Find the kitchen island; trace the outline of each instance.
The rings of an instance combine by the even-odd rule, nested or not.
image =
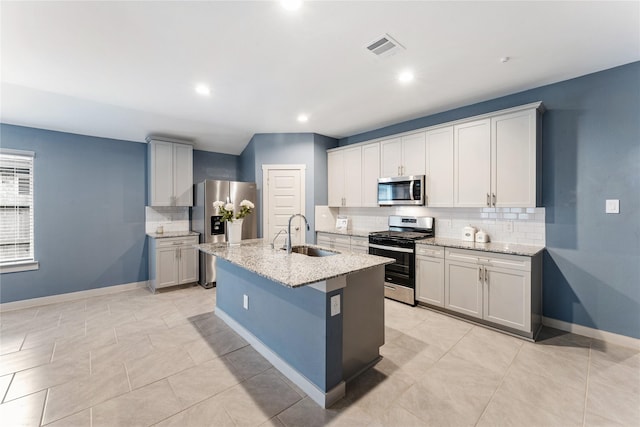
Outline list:
[[[238,246],[223,244],[197,244],[199,250],[217,257],[217,288],[215,313],[312,399],[323,407],[327,407],[344,396],[346,383],[380,360],[379,349],[384,343],[384,265],[393,261],[387,258],[347,252],[336,252],[330,256],[314,257],[272,248],[261,239],[245,240]]]

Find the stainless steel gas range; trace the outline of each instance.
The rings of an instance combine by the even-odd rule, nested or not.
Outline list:
[[[429,217],[390,216],[388,221],[389,227],[388,231],[369,233],[369,253],[395,259],[394,263],[385,265],[385,297],[393,299],[411,305],[415,305],[415,241],[421,239],[435,236],[434,223],[434,218]]]

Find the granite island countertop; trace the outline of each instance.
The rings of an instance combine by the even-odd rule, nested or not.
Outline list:
[[[452,238],[433,237],[415,241],[416,244],[446,247],[496,253],[525,256],[533,256],[544,250],[544,246],[540,246],[517,244],[497,242],[482,243],[470,242]]]
[[[348,236],[361,237],[368,237],[373,231],[358,229],[340,230],[334,229],[317,229],[314,231],[318,232],[332,234]]]
[[[280,248],[272,249],[269,244],[262,239],[243,240],[239,245],[231,246],[226,243],[199,244],[195,246],[201,251],[213,255],[261,276],[286,286],[294,288],[327,280],[333,278],[391,263],[393,259],[371,255],[347,252],[342,252],[313,245],[304,245],[308,246],[317,247],[337,253],[336,255],[321,257],[312,257],[296,253],[288,254]]]

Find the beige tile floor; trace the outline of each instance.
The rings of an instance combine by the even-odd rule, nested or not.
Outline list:
[[[151,294],[144,288],[85,300],[1,313],[0,356],[0,425],[5,426],[300,426],[640,426],[640,352],[547,328],[538,344],[530,343],[430,311],[386,300],[386,344],[380,349],[384,358],[372,369],[347,385],[347,396],[327,411],[315,404],[214,315],[215,291],[193,286]]]

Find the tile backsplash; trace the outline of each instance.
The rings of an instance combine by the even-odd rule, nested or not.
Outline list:
[[[162,226],[165,232],[186,231],[190,230],[189,207],[155,207],[145,206],[145,233],[155,233],[158,227]]]
[[[545,246],[545,208],[435,208],[413,207],[330,208],[325,206],[316,206],[316,228],[321,229],[334,228],[336,215],[347,215],[350,219],[352,229],[364,231],[378,231],[387,229],[388,215],[431,216],[436,219],[436,237],[461,238],[463,228],[468,225],[484,230],[494,242],[512,243]]]

